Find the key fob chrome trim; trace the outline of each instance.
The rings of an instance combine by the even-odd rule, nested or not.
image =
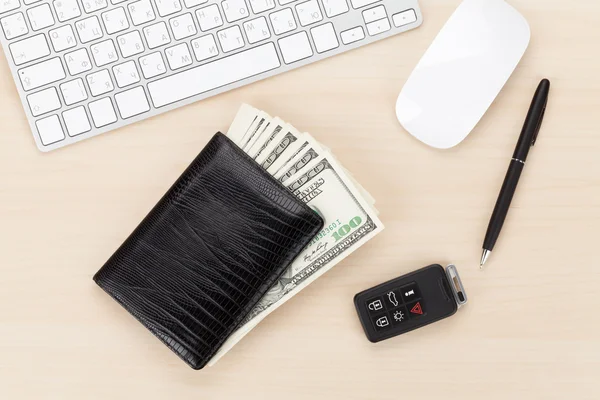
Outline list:
[[[446,267],[446,272],[451,289],[454,295],[455,300],[459,309],[467,303],[468,301],[467,295],[461,280],[457,269],[454,264],[451,264]]]

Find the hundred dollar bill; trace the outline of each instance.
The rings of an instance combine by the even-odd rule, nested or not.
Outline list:
[[[255,158],[259,155],[261,151],[267,147],[281,132],[285,124],[286,123],[279,118],[275,116],[270,122],[261,135],[251,144],[246,152],[250,157]]]
[[[299,144],[304,142],[303,135],[288,124],[283,129],[284,133],[278,141],[273,140],[261,153],[256,159],[257,163],[268,171],[276,161],[289,151],[293,151]]]
[[[306,134],[308,143],[297,155],[292,158],[273,175],[277,179],[281,182],[284,182],[303,170],[310,162],[324,155],[325,153],[324,149],[308,134]]]
[[[248,129],[254,122],[258,116],[260,111],[247,104],[242,104],[235,117],[228,131],[227,136],[235,143],[239,146],[242,138],[246,133]]]
[[[248,315],[239,329],[233,333],[208,364],[213,365],[264,318],[323,274],[355,251],[383,229],[383,224],[346,175],[343,169],[333,157],[326,155],[310,168],[305,168],[300,175],[287,186],[294,194],[325,219],[324,227],[294,261],[278,281],[265,295]]]
[[[302,152],[309,144],[309,142],[307,138],[308,134],[307,133],[303,133],[294,144],[288,147],[285,152],[280,155],[280,157],[271,164],[267,170],[271,175],[276,176],[279,171],[292,159]]]
[[[271,119],[269,115],[261,111],[260,111],[257,117],[252,124],[248,129],[245,134],[240,141],[239,147],[245,150],[247,145],[255,136],[260,134],[264,129]]]

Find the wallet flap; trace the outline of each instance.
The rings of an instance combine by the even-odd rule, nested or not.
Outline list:
[[[322,228],[324,220],[278,182],[223,134],[217,133],[198,156],[141,223],[93,278],[108,293],[193,368],[201,369],[301,251]]]

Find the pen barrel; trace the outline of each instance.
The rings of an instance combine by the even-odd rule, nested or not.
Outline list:
[[[490,220],[484,242],[483,248],[492,251],[500,234],[512,200],[518,184],[524,165],[521,161],[511,160],[511,162],[505,178],[498,198]]]

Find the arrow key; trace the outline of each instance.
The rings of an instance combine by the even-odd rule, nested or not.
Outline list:
[[[357,26],[357,27],[341,32],[341,37],[343,44],[347,45],[361,40],[365,38],[364,30],[361,26]]]
[[[365,10],[362,12],[365,23],[369,23],[375,21],[385,18],[386,18],[387,14],[386,15],[385,7],[382,5],[378,5],[380,6],[375,7]]]
[[[369,35],[374,36],[390,30],[391,28],[388,18],[384,18],[367,24],[366,26],[369,33]]]

